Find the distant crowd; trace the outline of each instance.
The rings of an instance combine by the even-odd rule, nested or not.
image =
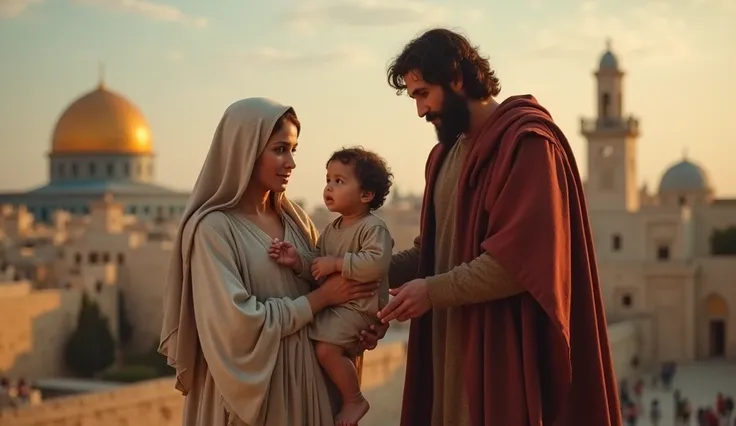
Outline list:
[[[29,382],[23,378],[14,381],[6,377],[2,377],[0,380],[0,409],[10,407],[18,407],[33,402],[34,398],[34,394],[38,394],[33,388]]]
[[[734,412],[734,400],[732,396],[720,393],[716,395],[711,405],[698,407],[695,412],[689,399],[681,393],[680,389],[674,389],[672,393],[674,410],[673,414],[674,420],[673,426],[736,426],[736,417],[732,419]],[[641,419],[647,417],[651,426],[665,426],[662,422],[662,409],[659,399],[655,398],[650,401],[648,413],[644,411],[642,402],[645,384],[644,380],[640,378],[631,386],[627,380],[623,380],[620,385],[620,397],[625,423],[629,426],[638,426]],[[678,367],[675,363],[669,362],[662,364],[659,373],[653,376],[651,386],[655,389],[660,388],[668,392],[672,390],[672,384]]]

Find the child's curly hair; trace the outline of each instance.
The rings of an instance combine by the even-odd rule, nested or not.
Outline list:
[[[327,166],[331,161],[338,161],[344,164],[353,166],[362,190],[374,193],[374,197],[369,206],[371,211],[379,209],[384,203],[389,193],[392,182],[393,176],[385,160],[374,152],[368,151],[359,146],[358,147],[344,148],[333,153],[327,162]]]

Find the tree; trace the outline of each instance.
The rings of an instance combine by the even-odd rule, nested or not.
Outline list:
[[[65,351],[65,360],[68,367],[80,377],[92,377],[112,365],[115,360],[115,342],[110,330],[108,319],[104,317],[97,303],[93,302],[85,292],[82,297],[82,304],[79,312],[77,328],[72,334],[66,344]]]
[[[133,329],[127,314],[126,306],[125,302],[124,295],[122,291],[118,291],[118,312],[119,318],[118,324],[120,341],[123,346],[130,342],[132,337]]]
[[[710,241],[711,243],[711,251],[713,255],[736,255],[736,226],[731,226],[724,229],[714,229],[711,235]]]

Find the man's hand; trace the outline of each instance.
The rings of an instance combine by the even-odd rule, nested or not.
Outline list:
[[[378,341],[385,337],[386,332],[389,328],[389,324],[381,324],[379,325],[371,325],[368,329],[360,331],[359,342],[361,347],[361,351],[369,350],[373,350],[377,347]]]
[[[318,257],[314,259],[311,266],[311,270],[313,278],[317,280],[330,275],[333,273],[338,271],[337,262],[341,260],[341,259],[334,257],[328,256],[323,257]]]
[[[395,289],[390,289],[389,293],[394,296],[382,310],[378,312],[378,318],[385,324],[396,318],[401,322],[419,317],[431,309],[431,303],[426,280],[422,279],[416,279],[406,283]]]

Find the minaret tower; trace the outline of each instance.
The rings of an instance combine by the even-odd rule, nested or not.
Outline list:
[[[637,175],[637,156],[636,151],[639,132],[638,119],[632,116],[625,117],[623,105],[623,81],[624,73],[619,67],[618,59],[612,51],[610,40],[600,60],[599,66],[594,74],[597,84],[595,95],[597,117],[593,119],[581,118],[581,133],[588,141],[588,175],[586,196],[590,210],[607,211],[628,211],[633,212],[639,209],[639,197]]]

